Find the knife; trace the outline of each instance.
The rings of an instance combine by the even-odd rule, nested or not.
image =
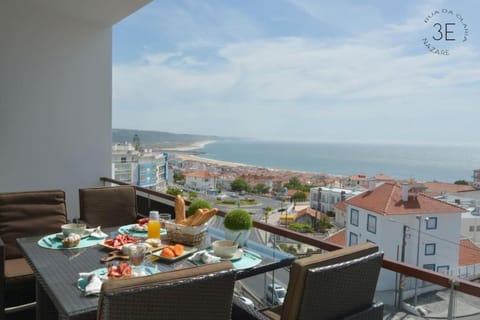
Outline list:
[[[247,254],[254,258],[262,260],[262,257],[259,255],[248,250],[244,249],[243,252],[244,250],[244,254]]]

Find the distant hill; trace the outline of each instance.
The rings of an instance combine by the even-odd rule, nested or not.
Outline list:
[[[134,135],[138,134],[142,146],[151,147],[156,147],[165,148],[189,145],[196,142],[211,140],[220,140],[223,138],[216,136],[186,134],[179,134],[156,131],[149,131],[125,129],[112,129],[112,137],[113,143],[117,143],[132,142]]]

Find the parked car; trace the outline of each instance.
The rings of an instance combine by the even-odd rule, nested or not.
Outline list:
[[[275,305],[282,304],[283,304],[286,293],[286,289],[282,286],[281,285],[274,283],[276,284],[270,284],[267,286],[266,297],[267,302],[268,302]]]
[[[252,300],[243,296],[237,296],[242,302],[250,307],[254,308],[255,306]]]

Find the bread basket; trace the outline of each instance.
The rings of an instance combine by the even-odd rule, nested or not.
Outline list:
[[[208,227],[208,223],[198,226],[188,226],[171,222],[166,222],[165,224],[167,232],[167,236],[170,241],[187,245],[192,246],[198,245],[204,240]]]

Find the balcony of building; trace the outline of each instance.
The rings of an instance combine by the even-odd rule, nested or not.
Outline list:
[[[384,303],[384,319],[398,319],[403,318],[416,319],[443,318],[448,319],[471,316],[473,320],[480,312],[480,284],[475,278],[474,274],[478,274],[474,269],[457,274],[447,274],[436,272],[387,258],[383,258],[382,273],[391,275],[397,284],[393,290],[376,290],[375,300]],[[307,254],[320,253],[339,249],[343,247],[334,243],[316,239],[308,235],[289,230],[285,227],[268,224],[261,221],[254,221],[254,231],[250,236],[273,249],[289,247],[298,249],[296,255],[299,259]],[[262,309],[271,306],[274,301],[268,297],[268,285],[277,284],[287,289],[289,278],[289,268],[285,268],[236,282],[236,293],[253,301],[256,308]],[[150,210],[156,210],[174,215],[174,196],[142,188],[136,186],[138,209],[141,214],[147,215]],[[219,212],[213,224],[217,228],[222,228],[222,222],[225,212]],[[107,178],[101,178],[105,185],[117,185],[123,183]]]

